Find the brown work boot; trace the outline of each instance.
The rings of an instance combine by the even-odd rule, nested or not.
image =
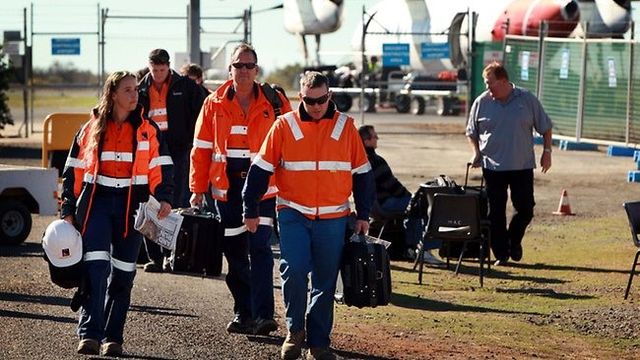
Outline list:
[[[122,345],[116,342],[107,342],[102,345],[101,350],[101,356],[117,357],[121,356],[123,354],[123,350]]]
[[[100,344],[98,340],[86,338],[81,340],[80,341],[78,345],[77,352],[78,354],[93,355],[98,355],[100,350]]]
[[[335,354],[327,347],[312,347],[308,352],[306,358],[308,360],[336,360],[337,358]]]
[[[288,332],[287,336],[282,346],[281,351],[281,359],[286,360],[292,360],[297,359],[300,357],[302,350],[302,346],[305,336],[304,330],[294,332]]]

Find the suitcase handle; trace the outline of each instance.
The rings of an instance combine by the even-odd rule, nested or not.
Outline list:
[[[467,162],[466,166],[466,170],[464,186],[466,188],[468,184],[469,174],[469,169],[471,168],[472,164],[471,162]],[[481,176],[480,189],[482,189],[484,185],[484,178],[485,177]]]

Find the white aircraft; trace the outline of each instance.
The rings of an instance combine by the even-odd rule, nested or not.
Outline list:
[[[504,38],[507,19],[509,34],[522,35],[537,35],[540,22],[544,20],[549,24],[549,36],[565,37],[570,36],[584,36],[585,32],[582,26],[577,27],[578,23],[588,21],[588,37],[610,37],[621,36],[629,29],[630,19],[630,0],[493,0],[489,1],[467,0],[384,0],[367,10],[369,17],[364,20],[369,23],[365,40],[365,52],[368,57],[373,56],[382,57],[382,43],[410,43],[410,68],[421,69],[427,73],[433,74],[462,66],[466,60],[466,50],[469,39],[467,35],[468,23],[468,13],[477,13],[475,35],[476,41],[498,41]],[[421,60],[421,47],[422,42],[441,43],[449,43],[451,60]],[[359,51],[362,47],[362,24],[357,28],[352,41],[352,49]]]
[[[319,56],[320,44],[320,35],[326,33],[334,32],[340,27],[343,19],[344,0],[284,0],[283,3],[285,29],[289,32],[299,36],[304,54],[306,65],[311,65],[309,57],[305,35],[315,35],[316,47],[314,65],[321,65]]]

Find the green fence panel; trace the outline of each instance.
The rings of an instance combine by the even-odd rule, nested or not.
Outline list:
[[[536,95],[538,78],[538,63],[539,59],[538,42],[525,39],[518,39],[508,38],[505,45],[505,59],[504,63],[509,75],[510,81],[520,87],[527,89]]]
[[[472,74],[470,104],[474,101],[476,97],[486,90],[483,78],[482,77],[482,72],[484,68],[497,52],[502,52],[503,48],[503,42],[478,42],[474,44],[474,53],[477,55],[472,58]]]
[[[580,77],[582,68],[582,50],[583,44],[579,42],[566,42],[546,41],[544,45],[543,57],[543,74],[539,97],[541,103],[552,120],[554,125],[553,130],[554,135],[559,135],[575,137],[579,100]]]
[[[629,128],[629,142],[633,144],[640,144],[640,47],[636,43],[633,47],[633,70],[631,96],[631,107],[630,116],[631,120]]]
[[[626,129],[627,90],[629,76],[629,45],[624,43],[616,43],[597,42],[587,44],[587,58],[585,82],[583,126],[582,131],[582,138],[624,142]]]

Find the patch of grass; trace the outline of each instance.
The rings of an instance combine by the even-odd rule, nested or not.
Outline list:
[[[85,89],[75,89],[53,90],[48,89],[46,90],[36,90],[34,93],[34,108],[57,108],[63,111],[72,111],[66,109],[82,109],[82,111],[86,111],[97,104],[98,100],[98,96],[97,91]],[[23,94],[21,90],[12,89],[8,91],[9,103],[10,108],[23,108]]]
[[[524,260],[510,267],[492,268],[485,278],[484,288],[479,287],[477,262],[464,262],[460,275],[455,276],[452,269],[426,267],[422,285],[417,284],[417,274],[409,262],[392,262],[393,295],[389,306],[370,309],[338,308],[337,317],[355,324],[367,324],[418,332],[438,338],[463,341],[474,346],[500,349],[516,358],[527,357],[555,358],[568,356],[574,358],[630,358],[637,356],[640,343],[637,339],[620,339],[613,335],[583,334],[561,321],[554,321],[573,311],[612,309],[634,307],[633,303],[622,303],[622,299],[635,249],[631,242],[626,217],[622,213],[606,215],[596,220],[591,218],[542,216],[534,221],[524,239]],[[604,326],[617,326],[605,323],[612,320],[603,317]]]

